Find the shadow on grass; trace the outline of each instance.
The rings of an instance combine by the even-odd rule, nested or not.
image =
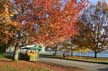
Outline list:
[[[44,58],[42,57],[49,58],[54,58],[59,59],[63,59],[65,58],[57,57],[52,55],[48,55],[40,54],[40,56],[38,57],[42,58],[40,57]]]
[[[12,57],[5,54],[0,54],[1,58],[0,56],[0,62],[11,62],[12,61]]]
[[[3,56],[8,59],[12,59],[12,56],[7,55]]]

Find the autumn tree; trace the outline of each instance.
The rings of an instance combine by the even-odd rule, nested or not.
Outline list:
[[[15,30],[18,30],[17,26],[18,28],[19,25],[15,22],[11,21],[10,18],[8,10],[8,2],[4,0],[1,0],[0,3],[0,10],[1,8],[0,13],[0,30],[1,28],[0,33],[0,46],[3,48],[1,48],[2,52],[4,52],[6,48],[7,46],[8,48],[8,45],[12,43],[12,39],[15,39],[13,38],[15,35]],[[4,47],[2,47],[2,46],[3,46]]]
[[[35,38],[35,42],[44,44],[45,46],[50,45],[52,45],[65,40],[70,38],[71,37],[76,35],[78,31],[77,30],[75,26],[76,26],[77,18],[78,17],[81,15],[81,11],[86,7],[87,3],[87,1],[86,0],[82,0],[78,2],[75,0],[65,0],[67,1],[59,0],[16,0],[13,4],[12,2],[13,7],[12,7],[15,14],[13,18],[14,19],[26,26],[27,24],[28,26],[27,22],[29,22],[34,26],[35,26],[34,30],[36,33]]]
[[[11,45],[15,47],[14,58],[14,60],[18,60],[18,50],[20,46],[28,44],[33,44],[34,42],[44,44],[45,46],[48,45],[52,45],[70,38],[71,37],[75,36],[77,33],[78,32],[76,27],[77,17],[79,17],[81,15],[81,11],[87,6],[87,2],[86,0],[82,0],[77,2],[76,0],[65,0],[67,1],[59,0],[17,0],[13,1],[9,0],[1,0],[0,6],[1,10],[0,17],[6,17],[1,20],[3,27],[2,25],[1,29],[4,28],[0,33],[5,33],[2,37],[2,34],[0,35],[1,37],[5,42],[2,43],[9,43],[9,45]],[[14,26],[10,28],[9,27],[9,25]],[[5,24],[2,23],[5,21]],[[9,29],[7,29],[8,27]],[[10,42],[11,40],[11,44]]]
[[[108,41],[108,31],[107,33],[108,29],[108,20],[107,22],[108,18],[107,19],[108,11],[108,7],[107,3],[103,0],[101,3],[101,1],[97,1],[99,2],[95,5],[91,5],[87,10],[86,9],[82,17],[81,18],[81,22],[79,22],[80,26],[80,32],[78,36],[79,36],[79,40],[77,41],[80,46],[85,46],[94,51],[95,55],[94,54],[95,59],[97,57],[97,53],[98,53],[106,49]]]
[[[30,0],[15,0],[17,1],[12,4],[13,11],[15,11],[15,14],[13,18],[14,19],[19,22],[23,24],[24,26],[31,25],[33,28],[33,32],[34,30],[36,34],[35,35],[34,34],[35,38],[34,42],[43,44],[46,46],[50,45],[54,45],[58,43],[59,42],[61,42],[70,38],[71,37],[75,36],[77,33],[78,32],[76,27],[77,17],[79,17],[81,15],[81,11],[87,6],[87,2],[86,0],[82,0],[78,2],[75,0],[69,0],[65,1],[61,0],[32,0],[34,1]],[[27,23],[29,22],[30,24]]]
[[[73,56],[73,52],[74,48],[73,50],[73,44],[71,42],[71,38],[70,40],[66,40],[60,44],[60,48],[58,48],[62,51],[60,52],[63,52],[63,57],[69,56],[69,55],[70,52],[72,57]],[[66,54],[67,52],[68,54]]]
[[[8,0],[1,0],[0,3],[1,4],[0,7],[1,8],[0,15],[0,30],[1,28],[0,33],[0,46],[5,46],[5,47],[0,48],[3,49],[4,48],[4,52],[5,50],[5,48],[10,46],[14,47],[15,49],[13,57],[13,60],[18,60],[18,53],[19,47],[29,44],[31,44],[33,40],[32,41],[33,37],[33,33],[34,34],[32,30],[34,29],[30,28],[32,26],[30,25],[29,25],[25,27],[18,22],[12,19],[11,20],[12,13],[10,9],[10,7],[11,9],[10,4]]]

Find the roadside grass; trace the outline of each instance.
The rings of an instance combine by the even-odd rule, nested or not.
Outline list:
[[[4,59],[5,58],[5,54],[0,54],[0,59]]]
[[[108,58],[97,58],[91,57],[79,56],[71,56],[73,57],[69,56],[71,57],[67,57],[67,59],[74,60],[84,61],[87,62],[100,63],[107,64],[108,62]]]
[[[64,58],[63,57],[62,55],[56,55],[56,56],[48,54],[42,54],[40,55],[46,57],[51,58],[55,58],[68,60],[79,61],[86,62],[97,63],[108,64],[108,58],[97,58],[84,56],[68,56]]]
[[[16,62],[4,60],[5,61],[0,61],[0,71],[52,71],[52,70],[45,68],[40,67],[42,66],[39,67],[38,65],[30,63],[31,62],[20,61]]]
[[[21,61],[23,60],[16,61],[12,61],[12,60],[7,58],[6,54],[0,54],[0,71],[53,71],[53,70],[46,67],[41,67],[41,64],[40,67],[38,62],[37,64],[27,61]]]

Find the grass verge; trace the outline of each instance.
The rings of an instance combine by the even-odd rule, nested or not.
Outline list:
[[[30,62],[22,61],[15,62],[8,60],[0,60],[0,71],[53,71],[44,67],[39,66]]]
[[[53,71],[53,70],[46,67],[41,67],[41,64],[40,66],[38,62],[37,64],[30,62],[20,60],[16,62],[17,61],[12,61],[11,59],[7,58],[7,55],[5,54],[0,54],[0,71]]]

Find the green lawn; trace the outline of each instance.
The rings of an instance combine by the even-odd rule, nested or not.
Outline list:
[[[0,59],[1,59],[5,58],[5,54],[0,54]]]

